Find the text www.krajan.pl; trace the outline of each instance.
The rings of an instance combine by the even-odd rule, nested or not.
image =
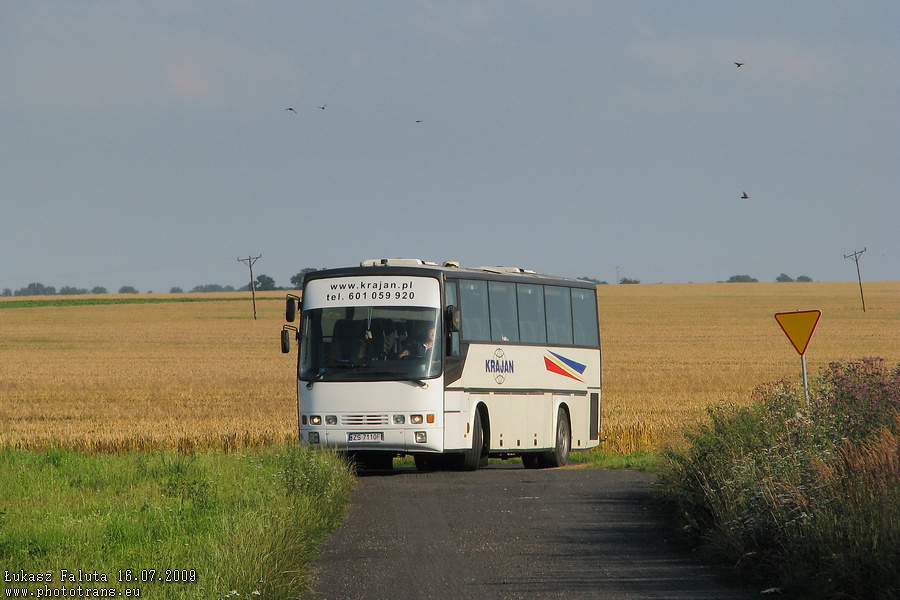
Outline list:
[[[393,281],[377,281],[362,280],[358,282],[342,283],[331,283],[330,288],[331,293],[326,294],[325,299],[329,302],[349,300],[354,301],[368,300],[379,301],[391,300],[400,301],[409,301],[415,299],[415,294],[412,281],[397,282]]]
[[[355,291],[353,290],[370,291],[394,290],[405,291],[413,289],[413,281],[393,282],[378,281],[362,280],[358,282],[346,283],[337,283],[331,284],[331,291]]]

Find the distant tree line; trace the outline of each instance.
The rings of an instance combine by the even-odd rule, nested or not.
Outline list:
[[[799,276],[795,279],[784,273],[782,273],[774,280],[777,282],[813,282],[813,279],[804,275]],[[757,282],[759,280],[748,275],[734,275],[727,280],[726,283],[747,282]]]
[[[96,286],[92,289],[63,286],[58,290],[52,286],[47,286],[41,283],[30,283],[29,285],[14,291],[9,288],[3,289],[0,295],[4,297],[19,296],[74,295],[103,294],[109,293],[106,287]],[[307,273],[321,270],[314,268],[305,268],[290,278],[291,287],[279,287],[273,278],[265,274],[259,275],[254,282],[255,290],[260,291],[297,290],[302,289],[303,278]],[[250,291],[250,284],[238,288],[228,285],[207,284],[195,286],[189,293],[208,293],[246,291]],[[803,275],[799,276],[795,279],[782,272],[774,281],[779,282],[812,282],[813,278]],[[735,275],[728,278],[727,283],[746,282],[758,282],[759,280],[748,275]],[[118,290],[118,294],[136,294],[140,292],[134,286],[123,286]],[[619,280],[619,284],[639,284],[641,280],[623,277]],[[599,285],[606,285],[608,282],[584,276],[577,279],[592,282]],[[179,287],[172,287],[169,293],[184,293],[183,289]]]
[[[55,295],[76,295],[99,294],[104,294],[109,293],[105,287],[97,286],[90,290],[83,288],[78,288],[70,286],[64,286],[57,291],[55,287],[46,285],[39,283],[30,283],[29,285],[18,290],[14,291],[9,288],[4,288],[0,296],[9,297],[16,296]],[[125,293],[121,289],[119,293]]]
[[[92,289],[64,286],[58,289],[39,283],[30,283],[29,285],[14,291],[9,288],[5,288],[0,292],[0,296],[6,297],[19,296],[74,295],[103,294],[109,293],[106,287],[96,286]],[[254,281],[254,286],[257,291],[294,290],[302,289],[303,276],[307,273],[319,270],[314,268],[306,268],[290,278],[291,287],[279,287],[273,278],[264,274],[259,275]],[[211,284],[199,285],[191,289],[189,293],[205,293],[247,291],[251,290],[249,284],[238,288],[228,285]],[[140,292],[134,286],[123,286],[118,290],[118,294],[136,294]],[[183,289],[179,287],[172,287],[169,293],[184,293]]]

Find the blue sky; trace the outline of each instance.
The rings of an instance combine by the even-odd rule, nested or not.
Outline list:
[[[89,2],[4,0],[0,5],[0,233],[0,288],[18,289],[31,283],[115,290],[124,285],[160,292],[212,283],[241,286],[250,278],[239,257],[262,255],[253,269],[283,285],[304,267],[345,266],[364,259],[397,256],[459,261],[465,266],[516,265],[556,275],[638,279],[645,283],[719,281],[741,273],[771,282],[781,273],[827,281],[856,281],[855,264],[843,255],[867,248],[859,261],[864,281],[900,279],[900,4],[893,2],[164,2]]]

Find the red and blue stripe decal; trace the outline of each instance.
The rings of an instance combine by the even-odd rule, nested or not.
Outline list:
[[[545,368],[549,371],[575,380],[584,383],[584,381],[581,377],[587,366],[548,350],[549,356],[544,355]]]

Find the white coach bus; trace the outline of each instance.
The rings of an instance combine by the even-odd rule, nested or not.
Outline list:
[[[570,450],[583,450],[598,446],[601,417],[601,364],[596,285],[585,281],[540,275],[524,269],[504,267],[461,268],[455,263],[440,265],[415,259],[365,260],[360,266],[310,272],[304,277],[300,326],[285,325],[282,331],[282,352],[290,352],[293,336],[299,341],[298,372],[298,417],[301,442],[348,451],[364,469],[390,469],[395,456],[412,455],[419,471],[451,466],[471,471],[486,464],[488,457],[520,457],[528,469],[567,465]],[[299,296],[287,296],[286,321],[296,321]]]

